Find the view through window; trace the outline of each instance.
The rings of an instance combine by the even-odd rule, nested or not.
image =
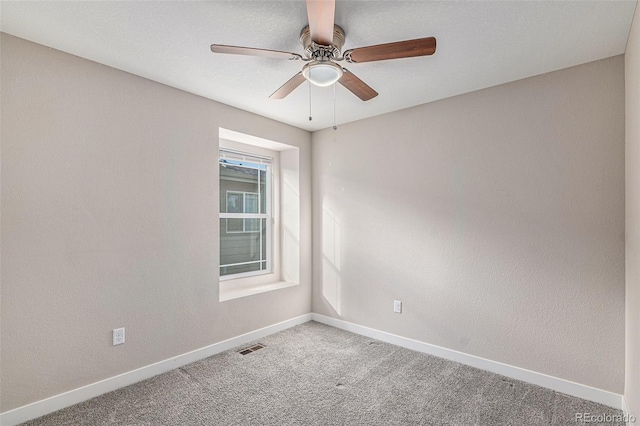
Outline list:
[[[221,150],[219,159],[220,183],[220,279],[241,277],[262,274],[271,272],[271,228],[272,224],[271,201],[271,159],[228,150]]]

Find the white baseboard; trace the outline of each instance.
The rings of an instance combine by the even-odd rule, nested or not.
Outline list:
[[[311,318],[315,321],[351,332],[417,351],[425,353],[460,363],[515,379],[530,383],[569,395],[606,405],[618,409],[623,410],[623,399],[622,395],[599,389],[540,373],[509,365],[475,356],[438,346],[407,338],[319,314],[313,313]]]
[[[322,315],[314,313],[304,315],[266,327],[165,360],[97,382],[5,412],[0,414],[0,425],[11,426],[42,416],[103,394],[129,385],[258,339],[263,337],[312,320],[358,334],[417,351],[425,353],[551,389],[562,393],[603,404],[621,410],[627,415],[627,409],[623,396],[610,392],[528,370],[411,339]]]
[[[311,320],[312,314],[306,314],[301,316],[275,324],[220,342],[180,355],[103,380],[5,412],[0,414],[0,425],[7,426],[12,426],[53,412],[103,394],[132,384],[185,365],[208,357],[266,336],[306,322]]]
[[[624,417],[626,421],[626,426],[632,426],[636,425],[637,418],[630,413],[627,405],[626,402],[624,395],[622,397],[622,409]]]

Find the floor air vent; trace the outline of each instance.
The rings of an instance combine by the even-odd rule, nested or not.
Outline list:
[[[237,351],[242,355],[246,355],[252,352],[254,352],[261,349],[265,347],[263,344],[256,344],[256,345]]]

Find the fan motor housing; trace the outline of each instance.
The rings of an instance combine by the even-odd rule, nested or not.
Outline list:
[[[310,29],[308,25],[301,30],[300,37],[300,42],[303,46],[305,55],[310,59],[332,59],[340,57],[342,48],[345,41],[345,31],[339,26],[334,24],[333,41],[331,46],[323,46],[316,43],[311,39]]]

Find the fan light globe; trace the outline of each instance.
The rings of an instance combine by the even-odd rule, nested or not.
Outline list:
[[[333,62],[327,61],[314,61],[305,65],[302,70],[303,76],[313,84],[322,87],[330,86],[336,82],[342,77],[343,73],[342,67]]]

